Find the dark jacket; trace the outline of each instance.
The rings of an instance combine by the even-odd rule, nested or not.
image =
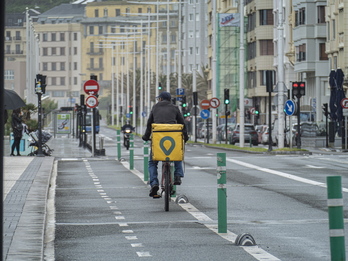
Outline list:
[[[22,133],[23,129],[22,120],[20,115],[16,113],[12,113],[12,124],[13,134],[14,138],[20,138],[22,137]]]
[[[151,135],[152,123],[171,124],[183,124],[183,132],[185,143],[188,139],[188,136],[185,124],[184,119],[178,107],[179,106],[173,105],[171,101],[163,100],[154,105],[149,116],[145,133],[142,138],[145,142],[149,140]]]

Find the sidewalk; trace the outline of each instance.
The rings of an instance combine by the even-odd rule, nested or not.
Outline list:
[[[26,260],[43,260],[44,234],[46,219],[46,211],[49,186],[55,158],[66,157],[90,157],[91,153],[88,150],[78,146],[78,140],[66,137],[54,138],[47,143],[54,151],[51,157],[40,157],[18,156],[10,157],[8,152],[9,142],[6,138],[4,144],[4,209],[3,260],[11,260],[15,261]]]

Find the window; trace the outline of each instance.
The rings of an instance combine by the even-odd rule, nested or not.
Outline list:
[[[90,35],[94,35],[94,26],[89,26],[89,31]]]
[[[191,29],[189,32],[189,36],[187,37],[192,38],[193,38],[194,34],[194,33]]]
[[[97,9],[94,10],[95,17],[99,17],[99,10]]]
[[[74,33],[73,37],[74,41],[77,41],[77,33]]]
[[[52,77],[51,80],[51,85],[56,85],[56,77]],[[60,96],[55,96],[58,97]]]
[[[190,13],[189,16],[189,21],[193,21],[194,19],[194,17],[192,13]]]
[[[248,60],[254,59],[256,56],[256,42],[252,42],[248,44],[247,49]]]
[[[305,8],[301,8],[297,11],[295,11],[295,26],[297,26],[305,24]]]
[[[138,13],[142,13],[142,8],[138,8]]]
[[[336,39],[336,26],[335,19],[333,19],[332,22],[332,35],[331,39],[334,40]]]
[[[173,34],[171,36],[171,42],[174,43],[176,42],[176,36],[177,35]]]
[[[65,97],[65,96],[64,93],[65,95],[64,91],[52,91],[52,96],[55,97]],[[53,84],[53,85],[57,85],[55,84],[57,83]],[[55,78],[54,76],[53,78]]]
[[[43,49],[43,56],[47,56],[48,54],[48,49],[49,48],[45,47]]]
[[[43,71],[47,71],[48,69],[48,63],[47,62],[43,62]]]
[[[102,69],[103,67],[103,58],[99,58],[99,68]]]
[[[65,77],[60,77],[60,85],[64,86],[65,84]]]
[[[61,71],[65,71],[65,62],[60,62],[60,69]]]
[[[162,43],[166,43],[167,41],[167,36],[168,35],[164,34],[162,36]]]
[[[18,44],[16,44],[15,47],[15,53],[17,54],[21,54],[22,52],[20,48],[21,46]]]
[[[65,33],[60,33],[60,41],[65,41]]]
[[[52,62],[51,65],[51,69],[52,71],[56,71],[56,62]]]
[[[325,52],[326,48],[326,44],[324,43],[319,43],[319,57],[320,55],[319,59],[322,60],[328,60],[328,56]]]
[[[51,41],[56,41],[56,33],[51,33]]]
[[[303,44],[296,47],[296,59],[298,62],[303,61],[307,60],[306,59],[306,44]]]
[[[99,26],[98,29],[98,33],[99,35],[103,34],[103,26]]]
[[[77,47],[74,47],[74,55],[77,55]]]
[[[193,47],[190,47],[189,50],[189,54],[192,55],[193,53]]]
[[[78,82],[77,77],[74,77],[73,79],[74,83],[72,84],[77,85]],[[79,95],[75,96],[76,97]]]
[[[108,17],[108,9],[106,8],[104,8],[104,17]]]
[[[63,56],[65,55],[65,47],[61,47],[60,50],[60,55]]]
[[[262,10],[259,10],[260,21],[260,25],[273,25],[274,23],[273,14],[271,9],[266,9]]]
[[[325,23],[325,6],[318,6],[317,9],[318,23]]]
[[[116,9],[115,11],[116,15],[116,17],[119,16],[121,16],[121,10],[120,9]]]
[[[260,55],[274,55],[274,49],[273,40],[262,40],[258,41],[260,42]]]
[[[4,80],[14,80],[14,70],[5,70],[4,73]]]
[[[52,47],[51,50],[51,55],[56,55],[56,47]]]
[[[47,37],[48,39],[47,34],[48,33],[43,33],[42,36],[42,40],[45,42],[48,40]]]
[[[74,69],[75,70],[77,70],[78,69],[77,62],[75,62],[73,63]]]

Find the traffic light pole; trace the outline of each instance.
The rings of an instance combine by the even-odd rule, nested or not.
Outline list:
[[[301,141],[300,124],[300,114],[301,116],[300,111],[301,113],[300,106],[300,98],[296,98],[298,99],[297,102],[297,140],[296,138],[297,142],[296,141],[297,145],[297,149],[301,149]]]

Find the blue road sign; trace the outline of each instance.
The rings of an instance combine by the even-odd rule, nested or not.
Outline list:
[[[294,102],[294,101],[291,100],[287,100],[284,106],[284,110],[285,112],[288,116],[292,116],[296,111],[296,106]]]
[[[130,113],[127,113],[126,116],[126,118],[130,118]]]
[[[183,88],[177,88],[176,91],[176,95],[185,95],[185,89]]]
[[[201,118],[204,119],[208,119],[210,116],[210,111],[208,110],[202,110],[200,113]]]
[[[147,115],[147,114],[144,110],[142,113],[142,117],[146,117]]]

